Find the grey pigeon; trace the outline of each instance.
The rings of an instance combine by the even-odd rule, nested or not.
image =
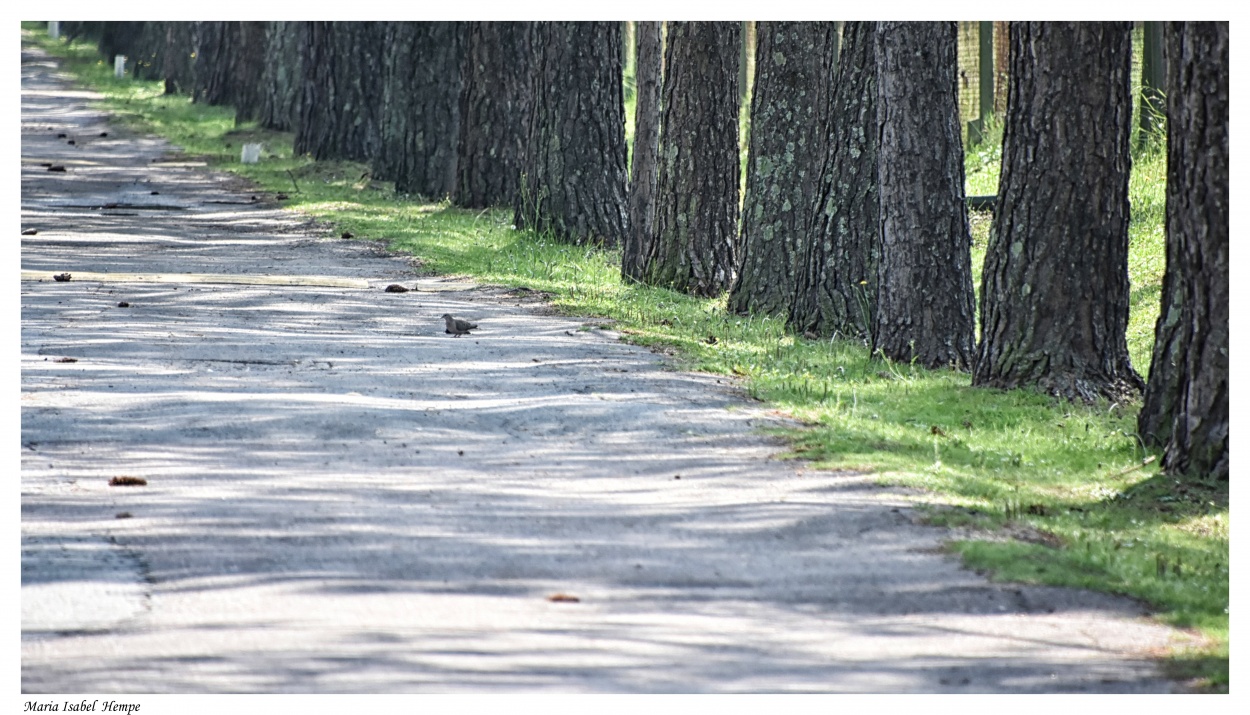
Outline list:
[[[446,333],[451,334],[457,337],[464,334],[469,334],[469,331],[478,327],[477,325],[464,320],[458,319],[449,314],[443,314],[442,317],[446,323]]]

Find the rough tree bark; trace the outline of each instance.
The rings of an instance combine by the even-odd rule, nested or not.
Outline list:
[[[530,74],[532,65],[531,22],[470,22],[467,28],[462,90],[459,98],[460,128],[452,202],[459,206],[473,208],[512,204],[517,191],[529,111]]]
[[[838,52],[836,22],[759,22],[756,26],[757,47],[750,119],[750,143],[736,275],[728,296],[728,309],[733,312],[789,315],[803,268],[805,239],[820,201],[822,169],[830,130],[830,104]]]
[[[447,196],[454,186],[457,146],[460,128],[459,100],[464,52],[464,22],[395,22],[386,24],[384,71],[385,75],[380,124],[383,149],[372,159],[374,178],[394,181],[396,192],[441,199]]]
[[[149,80],[163,80],[164,58],[168,22],[149,21],[144,23],[134,44],[129,50],[130,65],[136,79]]]
[[[61,41],[68,46],[78,39],[88,39],[98,41],[101,33],[102,27],[105,23],[97,21],[60,21]]]
[[[308,26],[307,22],[290,22],[276,21],[266,23],[266,38],[264,68],[262,79],[261,106],[257,120],[260,126],[281,131],[289,131],[295,128],[300,113],[301,81],[303,69],[303,45]]]
[[[306,33],[299,120],[294,143],[295,154],[311,154],[314,159],[343,159],[369,162],[381,149],[379,126],[383,76],[382,60],[385,38],[385,22],[310,22]]]
[[[1143,45],[1141,75],[1141,86],[1138,131],[1138,147],[1145,146],[1152,137],[1162,133],[1163,123],[1162,118],[1166,111],[1166,102],[1164,88],[1166,77],[1162,32],[1164,23],[1156,21],[1147,21],[1143,23]]]
[[[644,262],[653,242],[658,178],[658,158],[660,127],[660,109],[663,55],[662,23],[653,21],[635,23],[637,50],[635,63],[636,93],[634,139],[629,196],[629,226],[622,252],[622,278],[631,281],[643,281]]]
[[[264,90],[263,82],[266,57],[266,22],[245,21],[231,24],[237,25],[237,33],[235,50],[231,60],[231,102],[236,111],[235,120],[236,124],[257,119],[262,109]]]
[[[237,43],[238,23],[222,21],[203,21],[197,23],[197,34],[198,42],[195,50],[194,79],[192,102],[216,106],[231,104],[231,81],[232,59]]]
[[[532,75],[531,108],[521,183],[514,206],[515,226],[532,229],[569,243],[619,245],[626,232],[626,158],[621,57],[621,27],[619,22],[538,22],[533,29],[534,69]]]
[[[1131,23],[1032,22],[1011,24],[1009,94],[1004,130],[1003,163],[996,212],[985,260],[981,298],[982,334],[973,384],[1007,389],[1029,385],[1068,399],[1118,398],[1141,391],[1141,380],[1130,364],[1125,333],[1129,314],[1128,246]]]
[[[196,43],[192,29],[196,23],[190,22],[145,22],[138,39],[129,51],[135,78],[147,80],[165,80],[165,94],[189,92],[193,79],[192,66]]]
[[[963,155],[957,101],[957,28],[954,22],[882,22],[876,32],[879,146],[878,159],[881,238],[877,308],[873,332],[873,351],[896,361],[915,361],[928,367],[949,366],[969,370],[974,360],[974,294],[971,276],[971,240],[964,200]]]
[[[198,22],[165,22],[165,44],[163,68],[164,94],[189,94],[193,91],[195,74],[194,69],[194,53],[198,43]]]
[[[741,35],[741,22],[673,22],[668,25],[665,55],[655,238],[645,263],[645,282],[701,296],[714,296],[728,288],[733,276],[738,213],[739,164],[738,137],[738,69]]]
[[[100,23],[100,33],[98,43],[98,50],[111,64],[115,55],[120,54],[130,57],[138,45],[140,41],[145,23],[140,21],[109,21]]]
[[[798,332],[811,332],[823,336],[836,335],[870,339],[875,312],[880,252],[880,214],[877,171],[877,147],[878,143],[875,22],[848,22],[843,25],[841,53],[837,65],[829,135],[823,160],[821,194],[802,248],[803,263],[789,319],[790,326]]]
[[[1146,443],[1164,446],[1163,470],[1170,474],[1208,476],[1228,480],[1229,466],[1229,26],[1227,22],[1171,22],[1166,27],[1168,94],[1167,258],[1151,370],[1138,423],[1139,431]]]

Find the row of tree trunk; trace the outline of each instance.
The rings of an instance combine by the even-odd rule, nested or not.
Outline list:
[[[824,23],[758,22],[745,194],[740,204],[739,119],[741,22],[638,23],[634,162],[627,178],[622,85],[623,25],[611,22],[467,23],[278,22],[112,23],[100,46],[137,52],[144,72],[162,72],[168,89],[191,92],[196,101],[235,105],[240,117],[296,132],[295,150],[316,157],[360,160],[402,192],[442,198],[464,206],[511,204],[517,225],[572,243],[622,247],[622,278],[704,296],[727,294],[730,311],[779,315],[804,335],[861,337],[886,359],[972,371],[974,385],[1010,388],[1029,385],[1068,399],[1125,398],[1144,389],[1127,352],[1131,24],[1012,22],[1001,184],[983,274],[978,343],[957,100],[956,23]],[[1164,446],[1169,470],[1227,474],[1227,23],[1181,23],[1168,26],[1168,266],[1153,369],[1140,424],[1144,438]]]
[[[567,23],[450,22],[211,22],[115,22],[70,24],[70,30],[94,35],[104,55],[127,54],[138,78],[164,80],[167,93],[188,93],[196,103],[234,106],[238,123],[255,120],[261,127],[295,132],[295,151],[320,159],[342,159],[366,162],[375,178],[394,181],[398,192],[437,198],[450,196],[459,206],[478,207],[512,203],[517,194],[523,154],[529,138],[533,56],[544,40],[535,37],[536,27]],[[588,44],[588,24],[577,23],[568,34],[579,44]],[[595,99],[610,107],[612,84],[602,84],[609,94]]]
[[[646,173],[658,158],[660,184],[652,209],[632,210],[655,224],[636,224],[622,264],[623,276],[706,296],[720,292],[712,269],[733,260],[736,274],[727,298],[730,311],[780,314],[808,337],[842,334],[870,339],[874,353],[890,359],[970,370],[974,385],[1008,388],[1031,386],[1062,398],[1122,400],[1146,393],[1139,426],[1144,440],[1164,447],[1164,469],[1176,474],[1228,475],[1228,104],[1227,23],[1175,23],[1168,27],[1168,264],[1149,386],[1130,365],[1126,336],[1128,313],[1131,23],[1013,23],[1010,32],[1010,74],[999,195],[982,277],[979,344],[975,337],[972,273],[956,90],[955,23],[846,23],[835,71],[831,23],[760,23],[744,212],[737,241],[723,241],[722,211],[736,200],[736,171],[714,162],[732,128],[720,123],[712,96],[736,96],[735,87],[716,67],[733,42],[671,22],[661,104],[658,147],[635,147],[634,182],[648,192]],[[665,183],[665,166],[678,166],[681,183]],[[640,266],[631,260],[633,246],[650,246]],[[638,130],[650,122],[639,102]],[[639,35],[640,62],[649,42]],[[693,97],[702,113],[686,107]]]

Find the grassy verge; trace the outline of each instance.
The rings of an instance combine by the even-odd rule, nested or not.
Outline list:
[[[618,252],[572,247],[512,229],[510,210],[463,211],[444,204],[395,196],[390,185],[361,179],[365,167],[348,163],[316,163],[291,154],[291,135],[235,126],[231,110],[190,104],[185,97],[163,97],[159,84],[115,79],[90,47],[54,43],[24,24],[23,37],[66,59],[65,69],[104,95],[104,106],[133,128],[166,136],[185,152],[255,181],[264,190],[287,193],[286,206],[330,222],[362,239],[385,240],[393,250],[415,254],[426,272],[470,276],[480,282],[542,290],[554,305],[568,313],[611,320],[633,342],[667,352],[685,368],[739,376],[750,395],[801,418],[808,427],[788,432],[794,453],[824,468],[874,472],[882,481],[927,489],[930,520],[967,535],[950,546],[972,567],[989,570],[997,579],[1076,586],[1129,595],[1150,604],[1166,623],[1194,629],[1206,638],[1206,646],[1166,656],[1171,669],[1199,689],[1228,691],[1228,484],[1181,483],[1161,475],[1134,435],[1137,404],[1073,405],[1027,390],[1004,392],[971,388],[967,374],[871,359],[864,345],[840,340],[807,341],[787,332],[779,319],[728,315],[722,299],[699,299],[661,289],[620,283]],[[1133,213],[1130,266],[1133,290],[1129,341],[1133,361],[1143,372],[1149,360],[1163,264],[1163,155],[1156,147],[1137,156],[1132,182]],[[998,157],[990,150],[968,153],[970,193],[995,193]],[[239,146],[252,140],[265,143],[265,160],[255,165],[238,164]],[[978,274],[989,226],[987,216],[973,216]]]

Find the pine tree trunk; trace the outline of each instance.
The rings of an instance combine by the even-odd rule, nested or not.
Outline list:
[[[515,226],[550,234],[557,240],[578,244],[620,245],[626,230],[626,156],[621,57],[621,27],[619,22],[538,22],[533,29],[534,59],[531,111],[520,187],[514,207]]]
[[[165,86],[164,94],[192,93],[194,84],[194,53],[198,43],[197,22],[170,22],[166,24],[164,59],[162,72]]]
[[[456,178],[452,194],[452,202],[461,207],[478,208],[513,204],[517,191],[529,111],[530,75],[532,67],[531,23],[515,22],[470,22],[467,30],[463,84],[459,100],[460,120]]]
[[[1144,147],[1153,135],[1160,134],[1163,125],[1162,118],[1166,111],[1166,100],[1164,90],[1166,67],[1163,57],[1163,40],[1162,33],[1164,23],[1156,21],[1147,21],[1143,23],[1143,51],[1142,55],[1138,145]]]
[[[759,22],[750,124],[750,146],[739,245],[738,269],[727,300],[730,312],[789,315],[803,268],[805,239],[820,202],[822,170],[827,149],[833,81],[837,60],[837,26],[831,22]]]
[[[133,46],[129,48],[129,59],[128,66],[133,68],[135,78],[146,80],[166,80],[167,93],[174,93],[180,86],[183,92],[189,90],[191,75],[191,57],[195,46],[192,40],[191,27],[196,23],[188,22],[145,22],[139,35]]]
[[[232,60],[231,85],[230,91],[232,104],[236,110],[235,125],[248,121],[253,121],[259,117],[263,100],[263,78],[266,54],[266,22],[245,21],[233,24],[238,26],[237,42]]]
[[[635,65],[636,92],[634,141],[629,194],[629,229],[622,249],[622,279],[643,281],[644,261],[653,244],[658,176],[658,158],[660,127],[660,107],[663,57],[662,22],[636,22],[637,50]]]
[[[198,44],[196,52],[193,99],[197,103],[232,106],[236,111],[236,123],[254,119],[259,109],[265,44],[263,22],[199,22]]]
[[[213,106],[228,105],[231,100],[231,87],[230,78],[232,66],[232,57],[237,39],[237,23],[221,21],[206,21],[197,23],[198,42],[196,49],[194,81],[192,96],[192,102]]]
[[[1010,83],[997,209],[985,260],[981,298],[982,336],[973,384],[1009,389],[1029,385],[1068,399],[1118,398],[1141,391],[1142,381],[1130,365],[1125,334],[1129,313],[1128,248],[1131,23],[1041,22],[1011,24]]]
[[[110,65],[113,61],[114,57],[119,54],[130,56],[138,45],[143,32],[144,22],[127,21],[123,22],[110,21],[100,23],[100,35],[97,47]]]
[[[821,194],[802,248],[803,264],[789,321],[795,331],[870,339],[875,312],[880,254],[880,214],[877,171],[877,97],[875,39],[875,22],[845,22],[842,33],[842,49],[837,66],[829,124],[830,133],[821,171]]]
[[[385,77],[380,126],[383,148],[374,158],[372,165],[375,178],[394,181],[396,192],[441,199],[450,193],[454,184],[459,133],[459,100],[464,52],[464,22],[396,22],[386,24]]]
[[[891,359],[906,362],[914,360],[928,367],[949,366],[970,370],[974,356],[974,295],[971,276],[971,240],[964,200],[963,154],[957,100],[957,28],[954,22],[882,22],[876,32],[879,146],[878,158],[881,241],[877,306],[873,332],[873,350]]]
[[[303,48],[308,22],[268,22],[266,29],[265,65],[262,80],[261,105],[258,118],[260,126],[281,131],[289,131],[295,128],[300,112],[301,80],[303,69]]]
[[[1172,22],[1166,27],[1168,90],[1167,260],[1152,365],[1138,424],[1140,434],[1147,443],[1164,445],[1163,470],[1169,474],[1211,476],[1227,480],[1229,475],[1229,49],[1229,23]]]
[[[311,22],[306,33],[299,122],[294,143],[295,154],[310,154],[315,160],[342,159],[368,162],[378,155],[381,145],[379,126],[383,89],[383,57],[385,45],[385,22]]]
[[[149,81],[163,79],[164,57],[166,42],[167,27],[170,23],[153,21],[144,23],[138,37],[130,51],[130,65],[133,69],[134,78]]]
[[[738,214],[739,162],[738,129],[738,69],[741,35],[741,22],[672,22],[668,26],[663,88],[655,239],[644,270],[646,283],[702,296],[715,296],[728,288],[733,277]]]

